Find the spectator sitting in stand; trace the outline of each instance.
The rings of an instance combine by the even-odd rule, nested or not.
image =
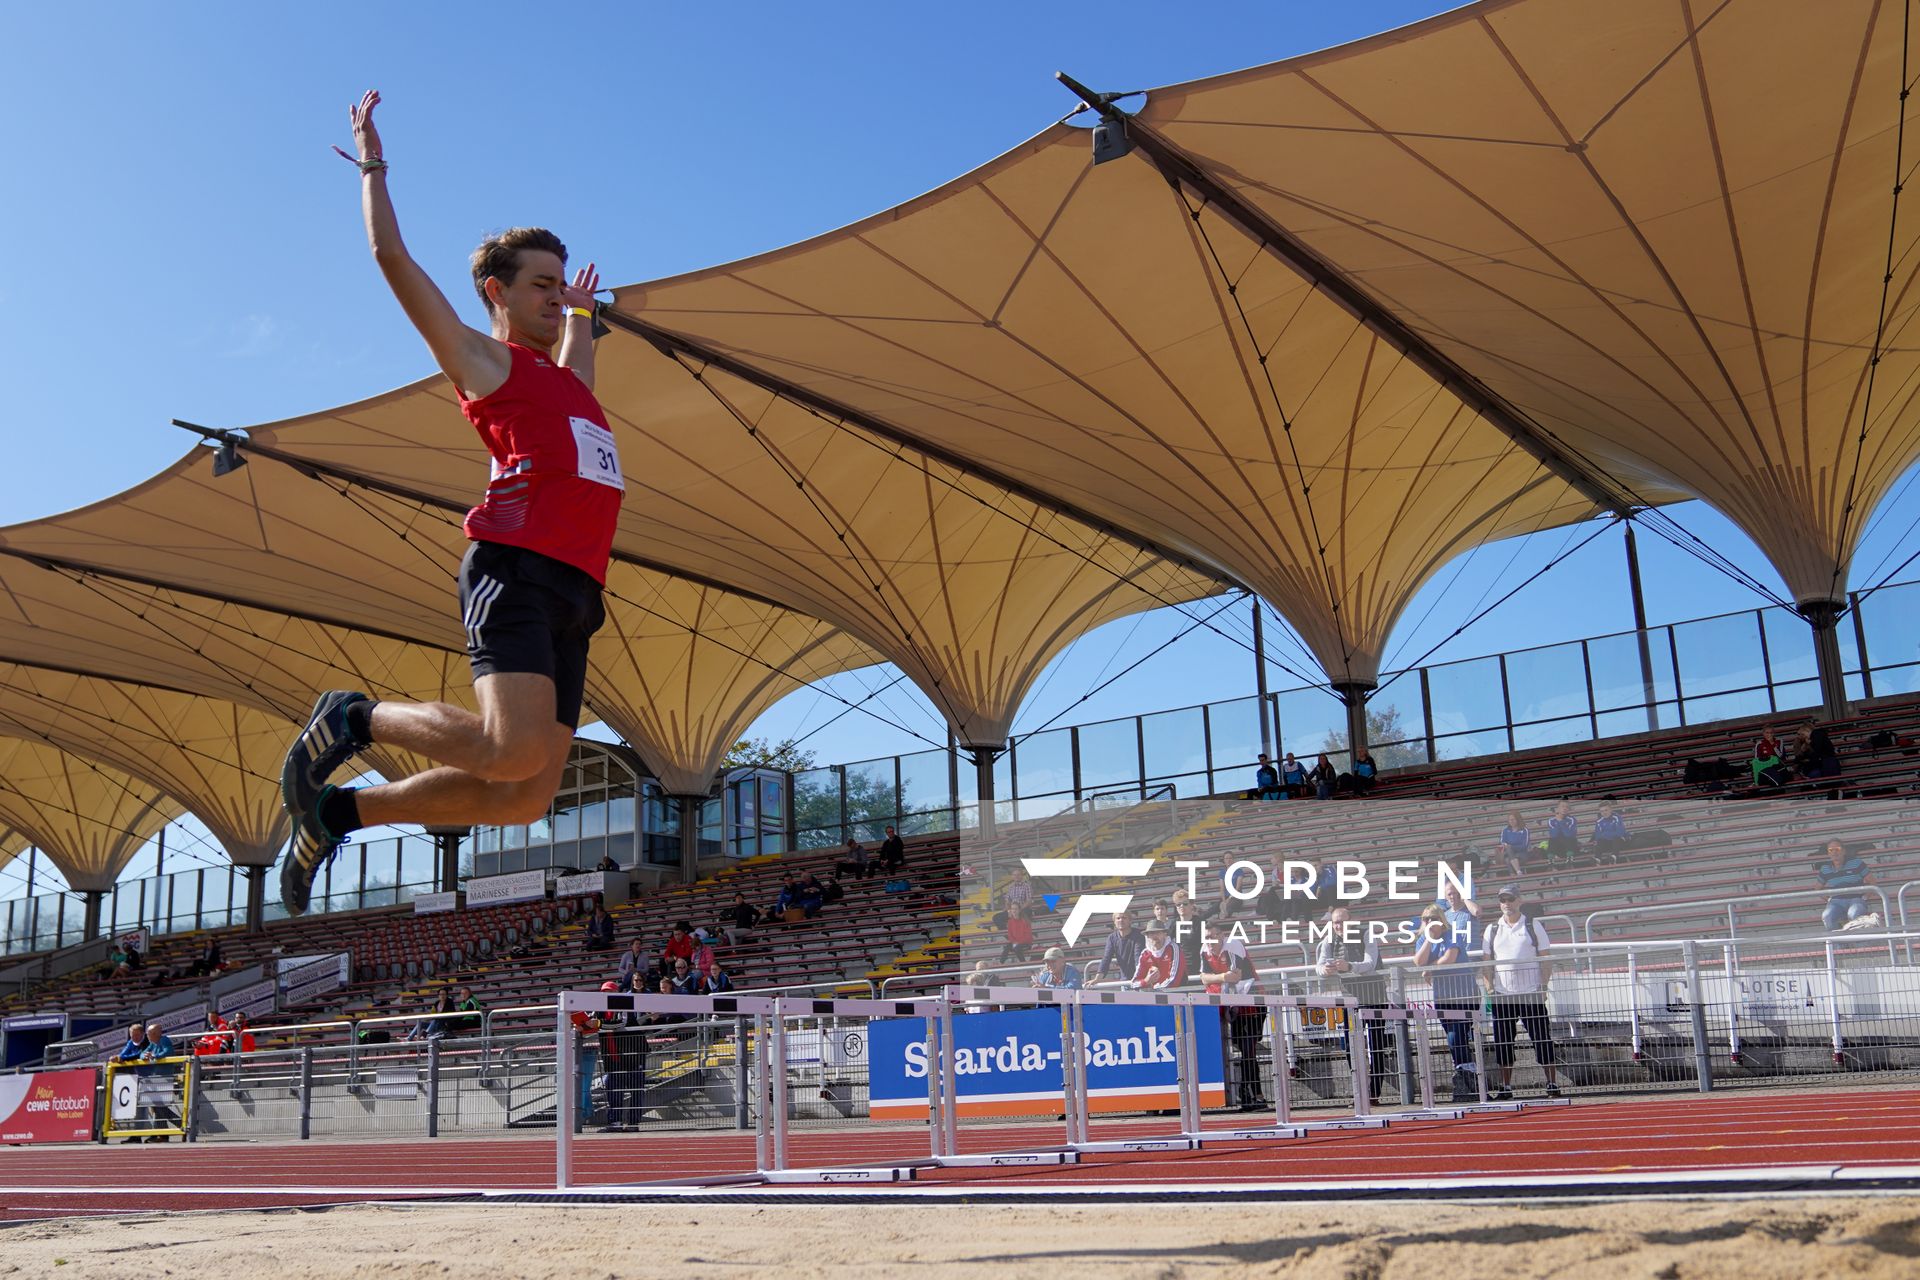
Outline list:
[[[144,968],[145,960],[142,950],[136,943],[130,941],[125,944],[125,964],[130,974],[137,974]]]
[[[205,940],[199,953],[188,970],[188,975],[194,977],[209,976],[219,971],[222,964],[222,951],[217,937],[209,935]]]
[[[820,914],[825,898],[824,887],[815,874],[809,872],[803,879],[799,887],[799,904],[807,918],[814,918]]]
[[[684,959],[691,961],[697,946],[692,936],[689,923],[685,921],[677,921],[671,926],[669,938],[663,946],[660,957],[663,969],[670,969],[674,961]]]
[[[1838,754],[1827,728],[1808,722],[1802,725],[1796,736],[1792,754],[1793,768],[1804,778],[1815,779],[1839,776],[1842,771]]]
[[[885,838],[881,845],[878,856],[881,869],[890,875],[904,866],[905,857],[904,844],[893,825],[885,827]]]
[[[437,1040],[445,1037],[448,1030],[447,1022],[439,1016],[453,1011],[455,1001],[452,988],[443,988],[439,994],[433,1012],[436,1016],[421,1019],[415,1022],[404,1037],[406,1041],[423,1040]]]
[[[1167,926],[1156,920],[1145,928],[1145,944],[1131,979],[1127,985],[1133,989],[1158,990],[1176,987],[1185,981],[1186,973],[1179,948],[1174,946]]]
[[[603,854],[596,865],[595,870],[602,873],[613,873],[618,872],[622,869],[619,864],[612,856],[610,852]]]
[[[1284,787],[1288,798],[1303,798],[1306,792],[1308,783],[1308,774],[1306,768],[1291,751],[1285,753],[1280,769],[1280,780]]]
[[[614,922],[603,904],[596,902],[592,916],[587,925],[584,946],[587,951],[604,951],[613,949],[616,943]]]
[[[856,876],[864,881],[870,874],[870,857],[868,851],[856,838],[849,836],[846,841],[841,858],[835,864],[835,872]]]
[[[1113,927],[1107,938],[1100,960],[1091,969],[1090,976],[1096,980],[1113,981],[1130,979],[1137,967],[1140,952],[1144,946],[1143,936],[1133,928],[1132,912],[1123,909],[1112,916]]]
[[[229,1052],[229,1041],[226,1033],[229,1029],[229,1023],[214,1010],[210,1009],[206,1012],[205,1031],[196,1041],[193,1047],[193,1056],[202,1057]]]
[[[1067,961],[1066,953],[1061,947],[1049,947],[1043,957],[1043,966],[1033,975],[1032,982],[1036,988],[1059,989],[1080,989],[1083,984],[1081,970]]]
[[[236,1050],[245,1053],[255,1052],[256,1048],[255,1038],[249,1027],[249,1017],[243,1012],[236,1012],[230,1021],[229,1052]]]
[[[1246,798],[1267,801],[1276,800],[1282,798],[1280,775],[1267,754],[1263,752],[1258,755],[1255,787],[1246,794]]]
[[[781,890],[776,898],[770,915],[791,922],[790,912],[803,912],[801,887],[797,877],[790,873],[784,876]]]
[[[1307,774],[1307,783],[1313,788],[1316,798],[1324,800],[1332,797],[1337,781],[1336,771],[1325,752],[1318,755],[1315,765]]]
[[[1781,758],[1778,741],[1770,730],[1763,729],[1760,737],[1756,740],[1749,765],[1754,787],[1771,789],[1783,787],[1788,780],[1786,768]]]
[[[732,904],[722,915],[722,931],[730,944],[737,946],[761,921],[761,912],[749,904],[743,894],[736,892]]]
[[[1569,802],[1564,799],[1556,804],[1554,811],[1547,823],[1547,860],[1549,865],[1560,864],[1572,864],[1579,851],[1577,819],[1573,816]]]
[[[1028,908],[1022,904],[1007,907],[1005,926],[1005,941],[1000,957],[1001,963],[1023,963],[1029,960],[1034,940],[1034,930],[1028,915]]]
[[[1629,838],[1624,820],[1615,810],[1613,798],[1609,796],[1602,799],[1593,829],[1592,848],[1596,861],[1611,864],[1617,864],[1628,847]]]
[[[714,949],[710,944],[703,942],[697,942],[692,954],[689,958],[690,964],[696,974],[716,962],[716,954]]]
[[[642,940],[636,938],[631,942],[628,950],[621,956],[615,980],[622,984],[623,990],[634,974],[644,972],[649,962]]]
[[[700,993],[709,995],[718,994],[733,990],[734,984],[732,977],[716,958],[710,958],[705,966],[699,970]]]
[[[845,897],[845,891],[838,879],[830,873],[822,883],[822,902],[829,904],[843,901]]]
[[[1515,877],[1526,874],[1526,863],[1531,853],[1528,830],[1524,819],[1518,811],[1508,813],[1506,824],[1499,836],[1499,850]]]
[[[699,977],[695,974],[689,961],[685,958],[676,958],[673,963],[672,975],[670,981],[671,993],[678,995],[696,995],[701,994]]]
[[[1868,900],[1864,894],[1843,892],[1858,889],[1871,883],[1871,874],[1865,859],[1856,853],[1849,853],[1841,839],[1830,839],[1824,847],[1824,859],[1817,864],[1816,873],[1822,888],[1834,892],[1822,915],[1823,928],[1831,933],[1856,920],[1868,919]]]
[[[1372,792],[1377,780],[1377,766],[1366,747],[1358,747],[1353,753],[1349,771],[1338,776],[1337,783],[1339,791],[1354,795],[1364,795]]]
[[[106,961],[106,978],[111,979],[118,979],[130,976],[131,970],[128,960],[128,949],[117,941],[111,948]]]

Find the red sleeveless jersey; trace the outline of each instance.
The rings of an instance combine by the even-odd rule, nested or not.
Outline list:
[[[461,410],[479,432],[492,457],[492,475],[482,502],[467,513],[463,527],[468,538],[529,549],[580,569],[604,585],[624,485],[616,445],[598,401],[577,375],[534,349],[507,342],[512,362],[507,380],[491,394],[474,400],[460,399]]]

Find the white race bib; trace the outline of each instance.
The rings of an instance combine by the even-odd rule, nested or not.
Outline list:
[[[571,416],[570,422],[576,442],[577,456],[577,475],[592,482],[607,485],[623,492],[625,487],[614,437],[610,431],[587,419]]]

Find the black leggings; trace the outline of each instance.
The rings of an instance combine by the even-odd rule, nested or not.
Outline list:
[[[1536,1061],[1543,1066],[1553,1065],[1555,1058],[1549,1019],[1544,998],[1536,996],[1495,997],[1493,1001],[1494,1045],[1495,1062],[1502,1068],[1510,1068],[1514,1064],[1516,1024],[1523,1023]]]

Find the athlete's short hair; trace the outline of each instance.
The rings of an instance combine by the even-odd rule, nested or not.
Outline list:
[[[534,227],[515,227],[489,237],[476,248],[470,258],[475,291],[491,313],[492,304],[485,290],[485,280],[497,276],[505,284],[511,284],[517,275],[521,250],[543,250],[555,254],[564,264],[568,253],[563,242],[549,229]]]

